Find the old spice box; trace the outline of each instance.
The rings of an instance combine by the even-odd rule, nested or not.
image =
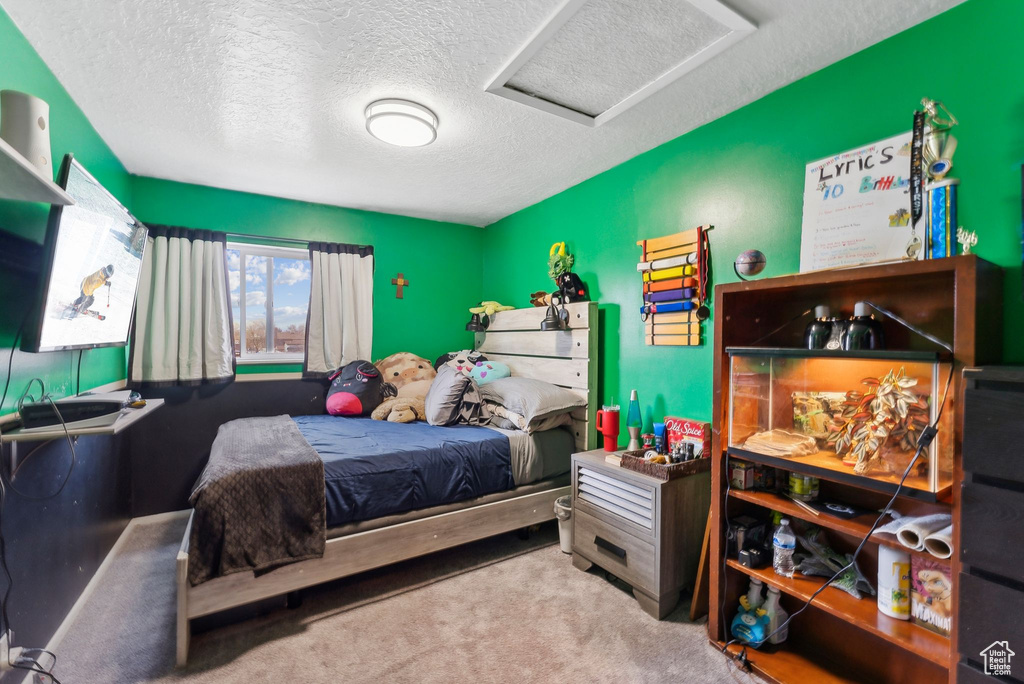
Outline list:
[[[682,418],[666,416],[664,421],[666,426],[667,440],[669,451],[678,442],[689,442],[694,444],[694,453],[696,457],[710,456],[711,442],[711,435],[709,423]]]

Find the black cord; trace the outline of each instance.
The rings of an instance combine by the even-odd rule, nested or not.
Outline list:
[[[755,346],[766,339],[785,328],[806,316],[809,314],[813,313],[813,309],[807,309],[783,324],[749,344],[748,346]]]
[[[0,410],[2,412],[3,404],[6,400],[7,395],[12,377],[12,373],[13,357],[29,315],[28,312],[26,312],[12,342],[7,367],[7,375],[2,395],[0,395]]]
[[[24,498],[33,501],[42,501],[58,496],[65,488],[74,470],[77,460],[77,456],[73,440],[70,435],[68,428],[56,404],[49,394],[44,394],[39,399],[48,401],[60,422],[71,454],[71,462],[69,468],[58,489],[53,493],[40,496],[28,494],[18,489],[14,484],[16,475],[27,462],[39,452],[46,443],[34,449],[7,475],[7,483],[15,493]],[[19,402],[19,409],[28,392],[28,387]],[[30,383],[37,381],[42,385],[42,379],[34,378]]]
[[[75,395],[76,397],[80,395],[81,385],[81,375],[82,359],[84,352],[84,348],[79,350],[79,354],[78,358],[77,367],[75,389]]]
[[[39,451],[38,447],[15,468],[7,478],[7,482],[13,491],[24,498],[36,501],[48,499],[57,496],[62,492],[69,481],[77,460],[74,444],[65,421],[52,397],[45,392],[45,386],[41,378],[32,378],[18,401],[19,412],[26,398],[37,400],[29,395],[33,383],[39,382],[42,392],[39,400],[47,399],[61,423],[71,454],[72,459],[67,473],[57,491],[52,494],[39,497],[25,494],[17,489],[14,484],[14,477],[18,471],[33,455]],[[3,531],[3,513],[5,509],[7,492],[2,468],[0,468],[0,566],[7,580],[7,585],[0,604],[1,634],[13,635],[8,612],[8,607],[13,586],[13,577],[8,564],[6,554],[6,541]],[[28,658],[34,665],[26,665],[10,661],[10,649],[11,645],[9,640],[8,647],[8,666],[14,668],[48,676],[53,684],[61,684],[60,680],[50,672],[40,666],[37,659]],[[56,654],[43,648],[25,648],[21,653],[46,653],[54,659],[51,669],[56,666],[57,658]],[[6,398],[7,387],[5,387],[2,399]],[[10,382],[10,369],[6,385]]]

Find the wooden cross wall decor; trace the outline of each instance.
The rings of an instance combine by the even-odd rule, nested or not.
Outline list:
[[[403,299],[403,287],[410,285],[410,282],[404,278],[404,273],[399,272],[396,278],[391,278],[391,284],[396,286],[396,298]]]

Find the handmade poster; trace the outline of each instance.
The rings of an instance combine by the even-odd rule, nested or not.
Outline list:
[[[900,259],[924,257],[923,245],[911,224],[910,165],[912,134],[908,131],[899,135],[807,164],[805,176],[800,265],[800,272]]]

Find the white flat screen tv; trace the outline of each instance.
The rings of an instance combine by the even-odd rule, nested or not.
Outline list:
[[[51,351],[126,345],[130,332],[147,233],[147,229],[76,160],[66,155],[57,181],[75,201],[75,205],[55,206],[51,209],[42,268],[41,304],[37,312],[34,334],[25,340],[29,351]]]

